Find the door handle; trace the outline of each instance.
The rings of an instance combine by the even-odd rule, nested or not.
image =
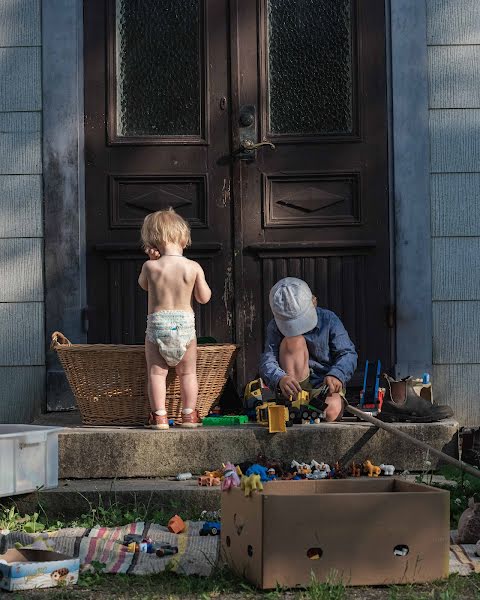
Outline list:
[[[272,143],[267,141],[256,143],[251,139],[247,139],[242,140],[240,147],[240,152],[250,153],[263,146],[269,146],[273,149],[275,149],[275,145]]]

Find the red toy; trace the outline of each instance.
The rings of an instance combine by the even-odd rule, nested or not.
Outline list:
[[[168,525],[168,530],[172,533],[179,534],[185,531],[186,527],[185,523],[181,517],[177,515],[175,515],[169,520]]]

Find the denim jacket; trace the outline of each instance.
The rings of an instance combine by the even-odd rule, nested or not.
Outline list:
[[[351,379],[357,364],[357,354],[353,343],[339,318],[331,311],[317,307],[318,323],[314,329],[304,334],[309,354],[309,364],[311,371],[310,381],[314,387],[320,385],[326,375],[331,375],[340,380],[344,385]],[[268,386],[275,391],[280,379],[286,374],[279,365],[279,347],[284,336],[280,332],[273,318],[267,328],[265,350],[260,359],[259,372],[261,377]]]

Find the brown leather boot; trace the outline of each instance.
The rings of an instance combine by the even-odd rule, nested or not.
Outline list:
[[[381,413],[376,417],[385,422],[436,422],[453,416],[453,410],[448,405],[436,405],[421,397],[415,393],[413,386],[413,378],[409,377],[398,381],[384,374],[387,383],[387,387]]]

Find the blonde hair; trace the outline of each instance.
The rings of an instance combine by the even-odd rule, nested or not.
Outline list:
[[[144,221],[141,231],[141,236],[143,247],[146,251],[149,247],[158,249],[168,243],[177,244],[184,248],[191,244],[190,226],[186,221],[171,208],[170,209],[158,211],[147,216]]]

